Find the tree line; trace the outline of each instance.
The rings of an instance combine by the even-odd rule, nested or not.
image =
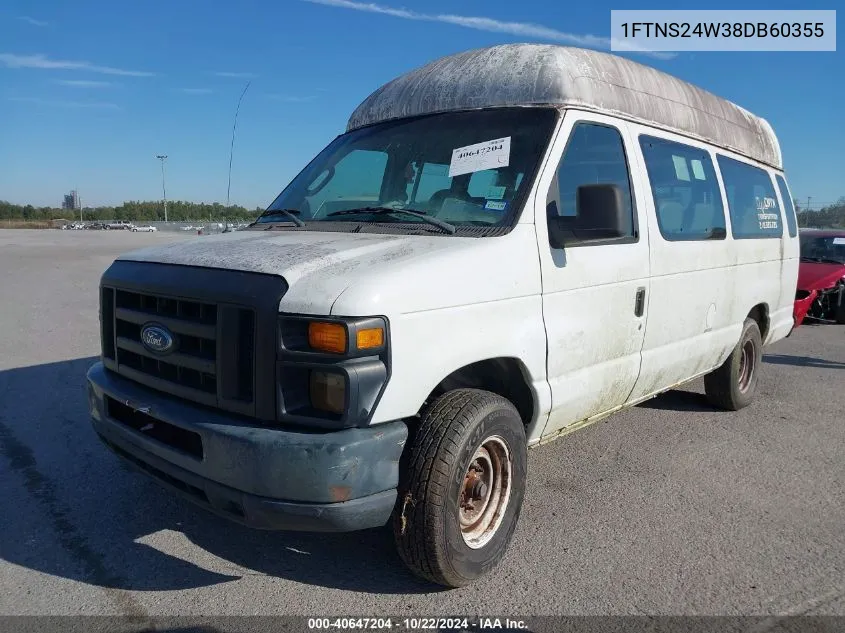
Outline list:
[[[168,202],[168,220],[178,222],[186,221],[229,220],[251,220],[264,210],[260,206],[252,211],[238,205],[225,206],[219,203],[198,203],[179,201]],[[107,221],[112,220],[137,222],[146,221],[164,221],[164,209],[161,201],[128,201],[119,206],[86,207],[81,210],[81,216],[84,221]],[[45,221],[60,219],[75,221],[80,220],[80,210],[61,209],[50,207],[35,207],[31,205],[17,205],[0,200],[0,220]],[[845,227],[845,196],[833,204],[818,210],[801,209],[798,201],[794,201],[799,227],[835,228]]]
[[[801,210],[796,204],[798,224],[801,227],[824,228],[845,228],[845,197],[842,197],[834,204],[824,207],[817,211],[809,210]]]
[[[114,220],[138,222],[143,221],[164,221],[164,208],[161,201],[128,201],[119,206],[84,207],[80,210],[64,209],[49,207],[36,207],[32,205],[18,205],[0,200],[0,220],[45,221],[61,219],[80,221],[80,215],[85,222]],[[258,207],[252,211],[238,205],[225,206],[219,203],[198,203],[179,201],[167,201],[167,220],[178,222],[184,221],[229,220],[252,220],[264,209]]]

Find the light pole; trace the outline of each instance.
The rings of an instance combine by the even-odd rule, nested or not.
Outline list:
[[[230,148],[230,154],[228,178],[227,189],[227,201],[226,206],[228,210],[230,203],[230,195],[231,175],[233,151],[238,114],[242,100],[252,81],[248,81],[238,101],[234,118],[232,136]]]
[[[167,159],[167,155],[158,155],[155,157],[161,161],[162,177],[163,198],[164,206],[164,218],[166,224],[168,220],[167,217],[167,203],[165,183],[165,160]]]

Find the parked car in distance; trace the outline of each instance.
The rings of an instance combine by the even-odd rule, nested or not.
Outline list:
[[[134,226],[131,230],[134,232],[157,232],[157,227],[150,225],[143,225],[141,226]]]
[[[845,229],[816,229],[806,228],[800,230],[800,265],[794,311],[796,327],[808,319],[821,322],[833,322],[845,325]]]
[[[134,227],[130,222],[124,221],[118,221],[114,222],[105,223],[104,228],[107,230],[130,230]]]
[[[768,394],[757,392],[764,348],[791,333],[799,262],[799,239],[778,138],[768,121],[691,83],[616,55],[572,47],[511,43],[446,56],[377,88],[348,118],[345,132],[330,142],[244,231],[125,252],[102,274],[99,287],[101,355],[86,374],[92,425],[107,447],[171,491],[233,521],[262,529],[346,532],[390,525],[400,558],[418,576],[450,588],[472,583],[502,563],[520,516],[529,468],[528,451],[699,377],[712,406],[733,412]],[[562,525],[549,524],[550,535],[521,534],[538,544],[565,542]]]

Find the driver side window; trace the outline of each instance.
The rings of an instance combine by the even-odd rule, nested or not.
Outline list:
[[[634,206],[631,189],[629,169],[623,139],[618,129],[598,123],[579,122],[573,128],[556,173],[547,203],[547,214],[566,220],[558,223],[562,227],[576,227],[588,220],[579,216],[578,201],[579,188],[586,185],[614,185],[618,188],[624,221],[622,241],[635,238]],[[567,234],[566,241],[569,246],[576,245],[583,241],[574,231]]]
[[[310,195],[306,195],[305,199],[311,211],[310,217],[323,217],[332,212],[339,210],[378,205],[388,159],[386,152],[355,149],[345,156],[334,166],[334,174],[326,170],[318,175],[309,185],[309,190],[314,192]]]

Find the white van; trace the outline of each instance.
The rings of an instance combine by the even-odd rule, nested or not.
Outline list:
[[[487,573],[502,559],[516,527],[526,485],[527,448],[551,440],[702,375],[712,404],[731,411],[752,403],[764,345],[786,337],[792,329],[799,253],[796,223],[777,138],[765,120],[686,82],[615,55],[573,48],[528,44],[498,46],[442,58],[383,85],[354,111],[344,132],[315,157],[251,226],[242,231],[151,247],[120,256],[101,280],[102,359],[87,373],[93,426],[107,446],[173,491],[236,522],[263,529],[350,531],[392,524],[401,558],[419,575],[446,586],[462,586]]]

